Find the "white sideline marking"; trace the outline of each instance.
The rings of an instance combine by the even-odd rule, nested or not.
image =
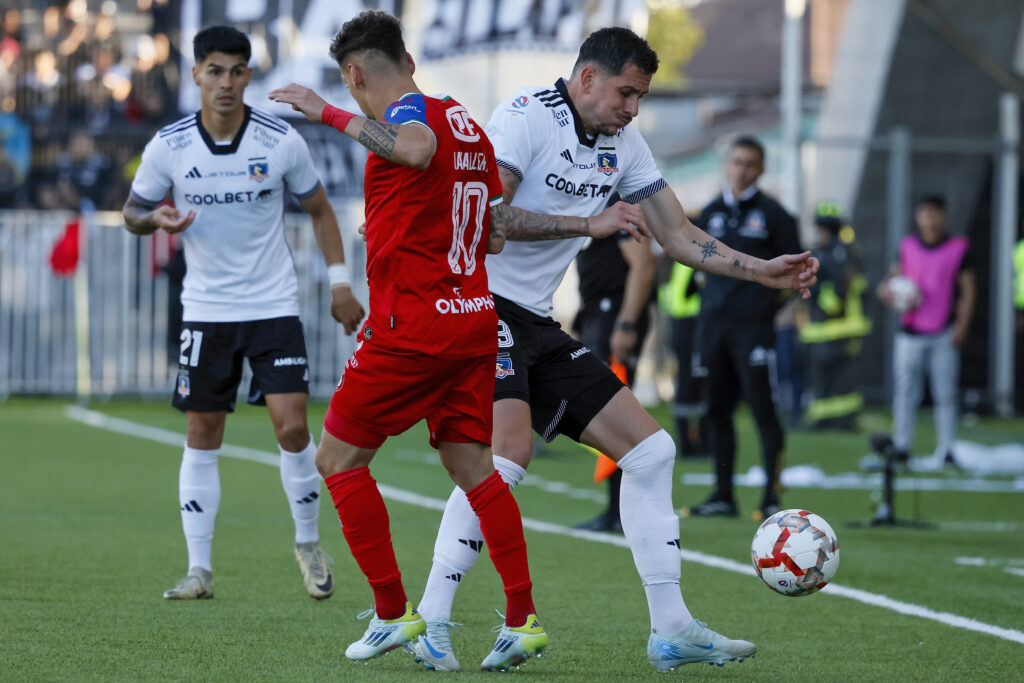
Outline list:
[[[921,606],[903,602],[881,595],[832,583],[821,590],[823,594],[838,596],[901,613],[934,621],[958,628],[983,633],[1024,645],[1024,632],[1012,629],[1000,627],[950,613],[940,612]],[[90,426],[174,446],[184,446],[184,435],[169,430],[143,425],[76,406],[68,406],[64,412],[68,418]],[[598,532],[581,530],[523,517],[524,528],[543,533],[548,533],[617,546],[628,547],[624,537]],[[433,510],[443,511],[446,501],[378,483],[382,496],[391,500]],[[754,571],[746,564],[696,551],[681,549],[681,555],[685,560],[750,576]],[[228,457],[278,466],[279,456],[248,448],[225,444],[220,453]]]

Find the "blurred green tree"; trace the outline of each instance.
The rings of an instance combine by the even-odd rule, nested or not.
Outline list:
[[[706,37],[704,29],[678,1],[664,0],[649,2],[649,16],[647,40],[659,56],[660,66],[652,81],[652,86],[661,89],[672,89],[677,90],[685,88],[687,80],[683,69],[698,49],[704,45]]]

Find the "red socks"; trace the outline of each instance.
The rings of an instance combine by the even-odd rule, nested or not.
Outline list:
[[[383,619],[395,619],[405,614],[407,600],[391,541],[387,509],[368,467],[362,467],[332,475],[325,480],[341,522],[343,532],[353,555],[373,589],[377,616]],[[522,524],[516,509],[516,521]],[[520,527],[520,543],[522,543],[522,532]]]
[[[498,472],[495,472],[465,495],[479,519],[481,529],[493,563],[502,579],[507,598],[506,625],[516,627],[524,625],[528,616],[536,611],[533,605],[527,555],[520,511],[507,485]]]

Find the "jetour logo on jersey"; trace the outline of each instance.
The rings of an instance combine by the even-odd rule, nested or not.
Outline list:
[[[525,107],[528,102],[528,97],[524,95],[513,100],[512,105],[514,108],[519,109]]]
[[[445,113],[453,133],[457,139],[467,142],[477,142],[480,138],[480,134],[465,107],[460,105],[449,108]]]
[[[262,182],[269,177],[269,166],[266,157],[255,157],[248,160],[249,178],[258,182]]]

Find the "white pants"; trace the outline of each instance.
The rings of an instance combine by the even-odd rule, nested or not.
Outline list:
[[[898,449],[909,451],[914,439],[916,413],[923,397],[925,373],[929,375],[929,384],[935,407],[936,443],[935,457],[944,457],[952,448],[956,434],[957,408],[957,387],[959,372],[959,353],[952,343],[952,329],[933,335],[914,335],[903,332],[896,333],[894,348],[894,395],[893,399],[894,443]]]

